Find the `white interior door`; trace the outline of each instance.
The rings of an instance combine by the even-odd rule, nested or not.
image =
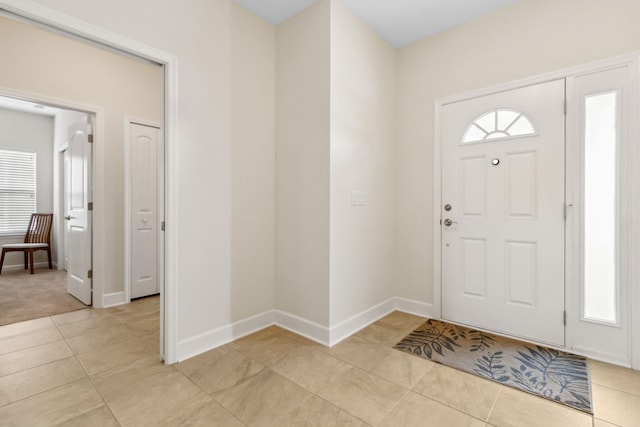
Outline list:
[[[89,123],[83,121],[71,126],[69,130],[69,191],[69,209],[65,217],[68,224],[68,254],[69,258],[68,269],[68,292],[85,304],[90,305],[92,301],[92,283],[91,279],[92,247],[91,242],[92,236],[91,232],[92,218],[88,206],[91,199],[91,187],[90,183],[91,171],[92,148],[88,138],[91,132]]]
[[[158,128],[135,123],[131,123],[129,128],[130,156],[130,217],[131,231],[130,268],[131,298],[137,298],[159,293],[158,278],[158,246],[159,174],[158,168],[160,132]]]
[[[442,317],[452,321],[549,344],[564,345],[564,209],[565,151],[564,80],[558,80],[445,105],[442,109]]]

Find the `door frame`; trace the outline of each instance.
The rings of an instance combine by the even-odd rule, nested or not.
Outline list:
[[[55,194],[55,183],[54,186],[54,197],[58,197],[58,213],[66,211],[65,199],[67,191],[66,190],[65,185],[68,180],[65,164],[65,158],[68,154],[67,151],[69,147],[68,141],[61,146],[55,147],[58,164],[58,195]],[[58,218],[54,218],[54,224],[57,223],[57,230],[59,230],[55,247],[56,247],[56,251],[57,265],[59,270],[66,270],[67,266],[65,262],[65,257],[67,257],[68,251],[66,247],[67,240],[65,223],[63,218],[58,215]],[[56,213],[54,205],[54,217]]]
[[[96,135],[96,120],[94,114],[83,112],[85,117],[79,121],[67,122],[65,128],[68,142],[66,147],[76,150],[80,146],[82,151],[82,173],[81,177],[82,189],[81,195],[82,201],[80,208],[72,203],[71,209],[67,212],[64,205],[58,207],[58,216],[60,220],[64,216],[70,227],[79,226],[83,229],[81,233],[82,251],[74,245],[73,251],[75,256],[82,252],[88,250],[88,256],[78,265],[68,267],[67,274],[67,292],[86,305],[93,306],[95,298],[94,286],[91,272],[94,268],[93,247],[94,236],[93,232],[94,212],[88,206],[94,202],[93,192],[95,176],[93,172],[95,160],[94,155],[94,147],[95,143],[91,143],[90,135]],[[75,168],[71,164],[71,187],[78,183],[77,178],[73,172]],[[79,132],[83,135],[78,147],[74,141]],[[61,189],[58,182],[58,191],[62,190],[63,196],[66,192],[66,187]],[[105,296],[101,288],[99,293],[104,301]],[[70,162],[75,163],[73,153]],[[81,267],[79,271],[74,268],[79,266]]]
[[[637,82],[640,75],[640,53],[636,52],[573,67],[566,68],[532,77],[496,85],[464,93],[437,99],[434,106],[433,186],[433,222],[432,226],[433,238],[433,318],[442,319],[442,240],[441,236],[442,176],[442,131],[441,127],[442,109],[444,105],[559,79],[567,79],[581,75],[627,65],[633,74],[632,81],[629,117],[635,117],[640,107],[640,86]],[[629,273],[629,287],[631,320],[630,325],[630,337],[640,330],[640,286],[632,287],[632,283],[640,283],[640,225],[636,225],[633,229],[629,230],[631,237],[628,259],[633,260],[628,267]],[[640,182],[640,146],[632,143],[630,149],[632,153],[631,182]],[[631,368],[640,370],[640,336],[630,341],[631,357]],[[640,212],[640,193],[627,192],[631,212]],[[630,141],[636,141],[640,135],[640,123],[633,121],[630,125]],[[569,288],[568,284],[572,277],[566,277],[565,290],[565,307]],[[575,124],[567,122],[567,128]],[[565,264],[565,273],[570,269]],[[571,141],[566,141],[568,147]],[[567,236],[567,228],[564,235]]]
[[[133,124],[156,128],[159,130],[159,138],[158,142],[160,146],[159,155],[157,159],[158,183],[158,213],[157,211],[158,224],[156,224],[157,238],[157,248],[156,252],[158,288],[163,290],[164,276],[164,269],[160,267],[164,266],[164,245],[163,232],[160,225],[165,217],[165,207],[163,197],[165,193],[164,164],[164,136],[162,124],[151,120],[141,119],[126,115],[124,118],[124,136],[125,158],[124,162],[125,172],[125,258],[124,266],[125,274],[124,282],[125,286],[125,302],[129,303],[131,299],[131,245],[132,241],[131,226],[131,151],[130,126]]]
[[[164,235],[165,245],[165,286],[161,291],[160,316],[161,346],[160,351],[161,357],[168,365],[177,362],[177,280],[179,276],[177,251],[178,233],[178,161],[177,157],[178,113],[178,57],[133,39],[117,34],[81,20],[35,3],[21,0],[0,0],[0,8],[19,17],[119,51],[159,63],[164,66],[165,79],[164,104],[165,168],[165,222],[170,225]],[[104,112],[100,109],[94,113],[96,117],[96,138],[100,137],[94,148],[94,158],[98,159],[94,164],[94,201],[96,205],[94,212],[94,289],[102,292],[105,275],[103,260],[105,256],[105,237],[101,229],[105,219],[100,206],[104,206],[104,189],[105,183],[99,173],[104,170]],[[21,97],[16,92],[8,89],[7,96]],[[55,100],[41,102],[56,104]]]

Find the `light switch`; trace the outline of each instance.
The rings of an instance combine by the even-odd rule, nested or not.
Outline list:
[[[366,197],[367,195],[365,191],[352,190],[351,195],[351,205],[354,206],[365,206],[366,204]]]

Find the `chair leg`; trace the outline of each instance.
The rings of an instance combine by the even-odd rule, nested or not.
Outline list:
[[[28,269],[28,252],[26,251],[24,251],[24,268],[25,270]]]
[[[51,250],[50,248],[45,249],[47,250],[48,259],[49,269],[52,269],[52,265]]]
[[[34,274],[34,251],[30,249],[29,254],[30,272],[32,274]]]
[[[2,253],[0,257],[0,275],[2,270],[5,254],[5,251],[3,248]]]

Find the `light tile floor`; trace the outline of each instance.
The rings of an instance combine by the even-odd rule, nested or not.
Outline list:
[[[158,355],[158,297],[153,297],[111,309],[89,309],[0,327],[0,426],[7,426],[246,426],[468,426],[472,427],[493,426],[640,426],[640,373],[597,362],[591,362],[595,418],[568,408],[393,349],[393,345],[422,322],[421,318],[399,312],[394,312],[332,348],[327,348],[277,327],[271,327],[189,360],[170,366],[162,365]]]

